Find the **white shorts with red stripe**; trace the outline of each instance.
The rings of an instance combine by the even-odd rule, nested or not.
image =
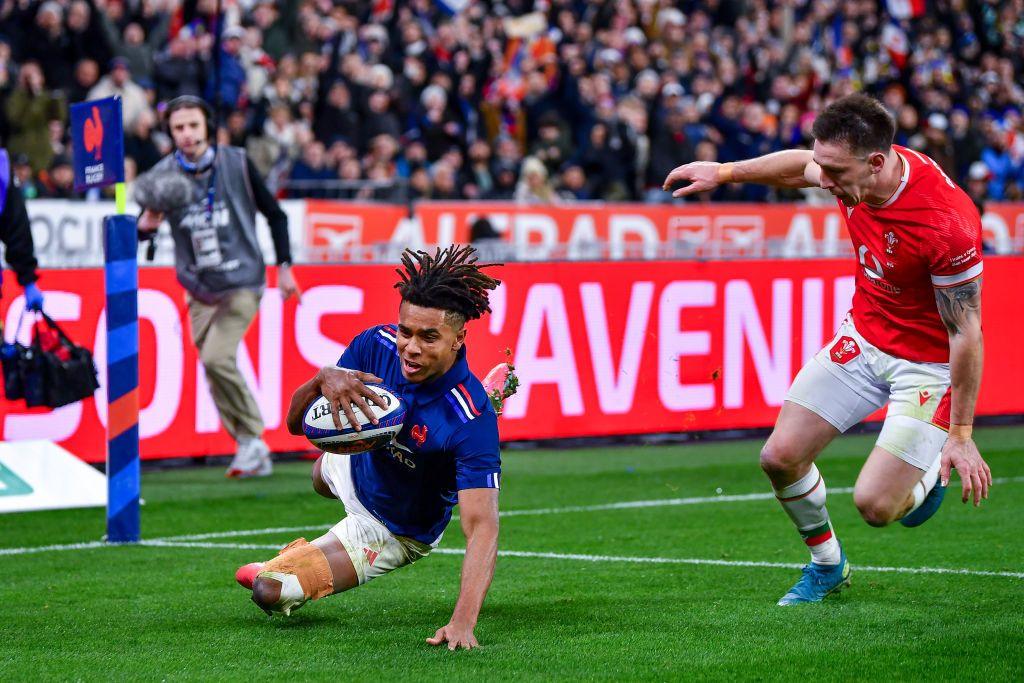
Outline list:
[[[873,346],[858,333],[851,318],[847,318],[833,339],[803,367],[791,387],[785,399],[813,411],[843,433],[888,403],[888,410],[877,445],[919,469],[927,470],[939,456],[949,428],[950,404],[950,371],[948,363],[921,363],[894,357]]]
[[[352,561],[360,586],[368,581],[427,556],[440,542],[440,537],[432,544],[425,544],[411,538],[394,535],[365,508],[356,496],[351,474],[351,455],[325,453],[321,465],[321,475],[332,491],[345,507],[346,517],[329,530],[341,541]]]

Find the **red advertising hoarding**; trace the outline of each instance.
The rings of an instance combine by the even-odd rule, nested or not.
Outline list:
[[[538,206],[496,202],[416,202],[411,211],[400,207],[322,200],[306,200],[302,249],[315,260],[372,259],[371,245],[419,246],[469,241],[471,224],[479,218],[486,218],[521,259],[646,259],[689,254],[714,258],[719,256],[826,257],[845,255],[850,248],[846,224],[835,203],[815,206],[790,204],[693,204],[677,205],[615,204],[576,202],[570,204]],[[984,239],[997,254],[1024,251],[1024,203],[988,203],[983,218]]]
[[[509,401],[499,426],[504,440],[689,431],[770,426],[794,374],[829,338],[849,307],[853,284],[853,261],[842,260],[754,260],[738,262],[646,262],[513,264],[497,270],[504,284],[492,297],[492,314],[470,324],[468,347],[471,367],[481,376],[511,348],[521,381],[518,395]],[[275,289],[268,290],[238,357],[264,415],[268,442],[275,451],[307,449],[304,439],[288,435],[282,422],[291,393],[322,365],[335,362],[349,339],[369,325],[396,320],[398,300],[393,266],[297,266],[294,271],[304,290],[302,303],[283,302]],[[196,353],[188,337],[188,320],[183,294],[170,268],[140,270],[140,431],[144,459],[229,453],[234,445],[220,427]],[[986,363],[978,409],[981,414],[1024,414],[1024,356],[1019,351],[1024,325],[1016,304],[1024,257],[994,257],[986,259],[983,310],[986,338]],[[20,402],[0,402],[0,427],[3,440],[49,437],[90,462],[103,460],[106,417],[102,387],[95,398],[56,410],[26,408]],[[47,310],[79,342],[94,348],[98,364],[106,357],[102,270],[47,271],[41,283],[47,293]],[[0,314],[12,338],[24,300],[13,278],[5,278]]]

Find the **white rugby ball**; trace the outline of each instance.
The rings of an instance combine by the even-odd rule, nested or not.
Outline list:
[[[362,411],[353,405],[353,410],[361,430],[356,431],[343,411],[339,413],[342,429],[338,429],[334,422],[329,401],[321,395],[308,406],[303,415],[303,431],[308,440],[317,448],[327,452],[343,454],[354,454],[369,451],[387,445],[402,429],[406,413],[406,405],[398,395],[381,385],[366,385],[387,403],[387,409],[367,401],[379,424],[374,425]]]

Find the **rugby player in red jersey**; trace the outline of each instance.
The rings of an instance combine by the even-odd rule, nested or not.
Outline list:
[[[858,261],[852,310],[831,342],[803,367],[791,386],[760,459],[777,497],[811,551],[812,558],[795,585],[778,603],[783,606],[817,601],[849,584],[850,567],[830,521],[826,506],[826,487],[814,459],[834,438],[888,403],[882,430],[856,481],[853,500],[867,524],[882,527],[896,520],[913,527],[931,518],[941,503],[952,467],[957,469],[962,482],[962,501],[987,499],[992,473],[970,437],[983,364],[981,316],[982,250],[980,217],[970,198],[928,156],[893,144],[895,121],[878,101],[860,93],[836,100],[819,114],[813,125],[814,150],[788,150],[734,163],[695,162],[678,167],[667,176],[663,187],[678,197],[709,190],[728,182],[750,182],[790,188],[821,187],[834,195],[845,218]]]

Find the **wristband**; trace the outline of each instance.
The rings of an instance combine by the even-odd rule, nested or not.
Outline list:
[[[948,434],[949,437],[963,440],[969,440],[972,434],[973,426],[969,424],[963,425],[954,424],[949,427]]]
[[[721,164],[718,169],[718,180],[720,184],[729,183],[733,181],[734,162],[728,162],[727,163]]]

